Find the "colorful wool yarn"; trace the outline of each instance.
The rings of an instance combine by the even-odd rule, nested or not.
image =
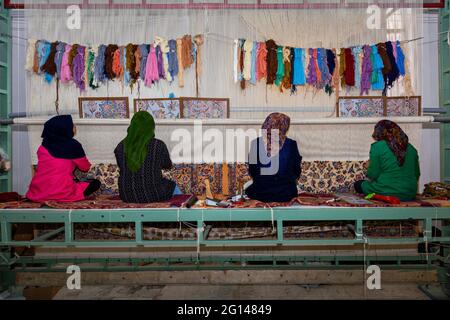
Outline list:
[[[123,85],[132,88],[139,81],[150,87],[160,80],[166,80],[171,83],[178,75],[180,87],[184,86],[183,71],[195,63],[197,81],[202,72],[201,55],[201,47],[204,42],[203,36],[199,34],[193,38],[189,35],[185,35],[181,38],[168,40],[160,37],[155,37],[154,43],[148,44],[134,44],[130,43],[124,46],[119,46],[115,44],[101,45],[95,47],[76,44],[71,45],[58,41],[52,43],[42,40],[29,39],[25,67],[27,71],[44,76],[45,80],[49,83],[55,78],[63,83],[72,83],[83,92],[87,88],[96,89],[101,85],[111,81],[118,80]],[[256,71],[253,78],[256,84]],[[256,65],[256,51],[254,60]]]

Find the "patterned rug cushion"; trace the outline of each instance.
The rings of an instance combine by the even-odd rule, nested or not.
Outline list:
[[[209,179],[211,187],[213,193],[222,193],[235,194],[238,186],[250,180],[248,173],[247,166],[243,163],[239,163],[224,165],[216,163],[217,164],[176,164],[172,169],[163,172],[163,176],[167,178],[175,181],[183,193],[187,193],[199,195],[204,194],[205,187],[204,180]],[[368,164],[367,161],[313,161],[311,162],[302,162],[302,174],[299,180],[299,191],[303,191],[315,193],[352,192],[353,184],[356,180],[364,179]],[[116,164],[105,164],[101,163],[92,166],[91,170],[86,175],[77,171],[76,176],[78,179],[89,178],[95,178],[100,180],[102,193],[107,194],[114,194],[118,193],[118,183],[117,185],[119,171]]]
[[[357,181],[365,178],[365,174],[368,166],[368,161],[315,161],[311,162],[302,162],[302,174],[299,180],[299,184],[302,190],[308,192],[321,193],[347,192],[353,190],[353,183]]]

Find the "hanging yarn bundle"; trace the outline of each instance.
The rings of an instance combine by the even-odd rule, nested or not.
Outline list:
[[[94,72],[94,76],[95,80],[98,84],[106,82],[107,78],[105,67],[106,49],[107,47],[104,45],[100,45],[98,48],[97,57],[96,55],[95,61]]]
[[[286,89],[290,89],[291,93],[295,93],[298,86],[307,86],[319,90],[323,90],[330,96],[334,91],[338,96],[339,88],[345,88],[347,92],[355,88],[361,94],[369,94],[370,90],[378,90],[386,94],[386,90],[392,88],[395,82],[401,77],[409,81],[407,86],[411,87],[404,50],[399,41],[380,43],[373,45],[364,45],[338,49],[338,54],[336,49],[316,48],[296,48],[278,45],[273,39],[262,42],[251,41],[246,39],[235,39],[233,48],[233,78],[235,83],[239,82],[242,89],[245,89],[247,81],[253,85],[265,78],[267,85],[275,84],[282,93]]]
[[[289,89],[291,88],[292,79],[291,68],[291,48],[287,47],[283,47],[283,54],[284,72],[284,76],[282,80],[282,86],[280,86],[280,88]]]
[[[57,46],[54,60],[56,67],[56,69],[57,79],[61,79],[62,69],[62,63],[65,50],[66,46],[66,44],[62,42],[59,42]]]
[[[360,95],[367,94],[369,94],[369,92],[371,85],[371,80],[372,66],[370,58],[371,54],[371,47],[367,45],[365,45],[362,50],[363,50],[362,70],[361,74],[360,89]]]
[[[259,42],[257,48],[257,52],[256,73],[256,78],[258,82],[262,79],[267,77],[267,61],[266,63],[267,56],[267,52],[266,43],[264,42]]]
[[[49,54],[41,68],[41,71],[45,73],[45,80],[50,83],[55,75],[57,70],[57,69],[55,61],[55,54],[56,56],[58,42],[54,42],[52,43],[51,44]]]
[[[317,76],[315,62],[314,53],[314,49],[311,48],[308,50],[309,60],[307,71],[307,76],[306,83],[311,86],[315,86],[317,83]]]
[[[195,63],[197,90],[200,77],[202,73],[202,46],[204,42],[203,36],[199,34],[193,38],[189,35],[185,35],[181,38],[168,40],[157,36],[153,44],[134,44],[130,43],[124,46],[114,44],[94,46],[73,45],[58,41],[52,43],[42,40],[29,39],[26,56],[25,69],[35,74],[43,75],[46,82],[51,83],[54,78],[62,83],[73,82],[77,88],[83,91],[87,88],[95,89],[109,81],[119,80],[122,86],[128,86],[132,89],[136,83],[141,82],[150,87],[160,80],[166,80],[171,84],[178,75],[179,87],[184,86],[183,74],[185,69],[189,68]]]
[[[98,89],[98,83],[96,82],[95,75],[95,58],[96,54],[95,49],[94,49],[90,47],[86,52],[87,52],[86,57],[86,63],[87,83],[91,89]]]
[[[277,58],[277,46],[274,40],[270,40],[266,41],[266,48],[267,52],[266,59],[267,68],[266,66],[267,74],[267,79],[266,83],[269,84],[273,84],[276,78],[277,66],[278,65]]]
[[[76,46],[76,51],[72,61],[73,68],[72,66],[73,74],[73,80],[75,83],[77,88],[84,92],[85,88],[85,81],[84,74],[85,66],[84,68],[85,58],[85,47],[80,45],[81,46]]]
[[[169,40],[168,43],[169,50],[167,56],[168,54],[168,70],[171,76],[172,80],[178,75],[178,65],[177,48],[177,44],[176,40]]]
[[[276,86],[280,87],[285,72],[284,65],[283,51],[283,47],[279,46],[277,48],[277,67],[275,83]]]
[[[129,44],[126,47],[126,68],[127,72],[129,75],[131,80],[130,83],[130,87],[133,88],[133,87],[136,83],[138,79],[139,73],[136,69],[136,54],[135,54],[138,47],[137,45]]]
[[[37,40],[35,39],[28,39],[28,44],[26,56],[25,68],[26,70],[31,72],[34,68],[33,69],[35,59],[36,45]]]
[[[330,96],[333,92],[334,84],[333,80],[336,66],[336,56],[333,50],[328,49],[324,49],[326,50],[326,62],[328,70],[328,77],[327,82],[325,86],[325,92],[329,94]]]

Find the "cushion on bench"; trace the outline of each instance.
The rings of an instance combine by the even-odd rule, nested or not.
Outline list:
[[[163,171],[163,176],[167,178],[175,181],[183,193],[200,195],[204,193],[205,189],[204,180],[209,178],[211,187],[213,193],[235,194],[240,183],[244,183],[251,179],[248,174],[247,166],[243,163],[223,164],[219,163],[211,164],[175,164],[172,169]],[[302,162],[302,174],[299,180],[299,190],[314,193],[324,193],[345,192],[352,191],[353,183],[358,180],[364,179],[368,163],[367,161],[316,161],[306,162]],[[77,178],[95,178],[101,180],[101,191],[105,194],[113,194],[118,193],[118,180],[119,170],[116,164],[107,164],[101,163],[93,165],[91,169],[87,174],[76,172]]]

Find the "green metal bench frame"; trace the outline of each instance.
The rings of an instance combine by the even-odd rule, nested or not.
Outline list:
[[[226,246],[238,247],[249,246],[277,247],[282,246],[354,246],[355,250],[360,250],[365,245],[395,245],[438,242],[450,244],[450,231],[448,226],[444,226],[441,237],[432,236],[432,226],[434,220],[450,221],[450,208],[433,208],[429,207],[409,208],[349,208],[327,207],[291,207],[289,208],[222,209],[152,209],[100,210],[60,210],[52,209],[0,210],[1,240],[0,244],[3,248],[3,254],[0,254],[0,266],[7,269],[19,266],[21,270],[27,270],[27,264],[43,264],[44,267],[33,267],[32,271],[47,271],[64,270],[57,267],[58,263],[70,262],[85,263],[102,263],[102,267],[96,267],[88,270],[149,270],[153,268],[158,270],[183,269],[231,269],[272,267],[279,268],[316,268],[320,267],[350,268],[359,266],[363,263],[378,262],[390,262],[389,267],[408,268],[429,268],[436,260],[445,263],[450,258],[447,248],[443,255],[391,256],[364,257],[360,255],[352,256],[284,256],[276,255],[270,256],[226,256],[214,257],[200,251],[204,246],[220,248]],[[11,249],[18,246],[79,248],[160,247],[197,247],[200,252],[189,257],[177,257],[171,253],[161,258],[140,258],[126,259],[113,257],[93,259],[42,259],[35,257],[12,257],[8,255]],[[203,228],[207,223],[217,221],[273,222],[276,229],[276,238],[259,240],[209,240],[204,237]],[[289,221],[349,221],[355,226],[355,236],[351,239],[284,239],[283,234],[283,223]],[[74,239],[74,223],[135,223],[135,238],[128,241],[110,241],[98,240],[82,241]],[[422,221],[423,237],[405,238],[366,238],[363,232],[364,221],[390,221],[388,220]],[[142,236],[142,225],[147,222],[192,222],[196,225],[198,237],[193,240],[144,240]],[[62,227],[29,241],[14,241],[11,237],[12,224],[22,223],[60,223]],[[58,233],[64,233],[64,241],[53,241],[47,240]],[[109,264],[129,262],[129,266],[115,268]],[[248,265],[249,261],[270,262],[265,265]],[[149,263],[160,263],[155,266],[144,266]],[[191,263],[188,265],[178,265],[182,263]],[[318,262],[326,264],[321,267]]]

